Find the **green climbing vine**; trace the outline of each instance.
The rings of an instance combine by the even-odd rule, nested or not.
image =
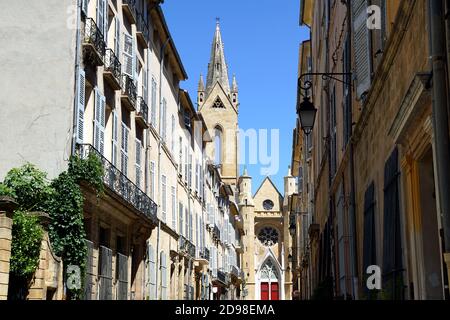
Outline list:
[[[87,250],[85,241],[86,237],[83,211],[84,199],[80,184],[85,183],[91,186],[99,197],[104,191],[103,180],[103,167],[100,159],[94,154],[90,154],[86,159],[82,159],[77,156],[72,156],[69,160],[68,170],[62,173],[51,182],[47,180],[45,173],[39,170],[32,164],[27,164],[19,168],[15,168],[9,171],[0,187],[0,196],[12,196],[19,205],[13,216],[13,232],[11,262],[11,274],[18,279],[20,298],[26,297],[26,288],[39,263],[40,247],[43,235],[43,231],[36,216],[27,213],[33,211],[43,211],[50,215],[49,236],[52,247],[56,254],[62,258],[64,267],[64,275],[68,265],[79,266],[81,279],[84,279]],[[83,287],[72,289],[68,287],[68,299],[80,299]]]

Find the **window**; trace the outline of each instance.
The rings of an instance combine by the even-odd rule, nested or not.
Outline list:
[[[148,280],[148,293],[150,300],[156,300],[156,269],[155,256],[153,248],[151,244],[149,244],[148,247],[148,270],[147,274]]]
[[[384,173],[384,217],[383,240],[383,269],[384,273],[382,277],[383,281],[382,287],[389,299],[399,300],[404,298],[402,249],[400,210],[399,177],[400,174],[398,166],[398,149],[395,149],[386,163]]]
[[[77,143],[83,144],[84,140],[84,121],[85,99],[85,81],[86,83],[85,75],[85,71],[80,68],[78,72],[77,96],[77,118],[76,139]]]
[[[336,116],[336,91],[334,86],[333,86],[330,99],[330,122],[331,148],[330,152],[331,154],[331,168],[330,177],[334,177],[337,167],[337,137],[336,133],[337,129]]]
[[[347,146],[350,139],[352,121],[351,106],[351,100],[352,100],[350,88],[351,76],[344,76],[345,83],[343,86],[344,95],[343,96],[344,101],[343,106],[343,121],[344,119],[343,128],[343,147]],[[351,37],[347,36],[344,47],[343,58],[343,73],[351,73],[351,57],[350,38]]]
[[[165,98],[164,98],[162,102],[161,118],[160,131],[160,135],[163,142],[166,142],[166,137],[167,115],[167,102]]]
[[[136,161],[135,165],[136,173],[136,184],[140,189],[142,178],[141,180],[142,175],[141,164],[142,148],[142,144],[140,140],[138,139],[136,139]]]
[[[128,34],[124,32],[124,39],[123,64],[123,68],[122,72],[133,79],[134,79],[134,64],[133,66],[134,58],[134,52],[133,41],[132,37]]]
[[[190,217],[187,206],[185,209],[185,231],[184,229],[185,233],[184,236],[187,238],[189,238],[190,228]]]
[[[180,201],[179,206],[179,229],[178,231],[180,235],[183,235],[183,214],[184,212],[183,205]]]
[[[152,161],[150,163],[150,197],[153,199],[155,199],[156,178],[155,171],[155,163],[156,162]]]
[[[126,124],[122,122],[122,130],[121,151],[121,169],[122,173],[126,176],[128,175],[128,149],[129,133],[129,129]]]
[[[225,107],[221,99],[219,98],[221,97],[217,97],[213,105],[213,108],[225,108]]]
[[[103,36],[103,39],[106,44],[107,42],[107,35],[108,31],[107,16],[108,18],[107,11],[107,5],[106,0],[97,0],[97,18],[96,23]]]
[[[175,117],[176,116],[172,115],[171,120],[171,152],[173,157],[175,158],[175,136],[176,126]]]
[[[364,228],[363,251],[363,270],[366,271],[368,266],[376,264],[376,255],[375,222],[375,208],[374,187],[374,183],[372,182],[365,192],[364,203]],[[366,290],[366,294],[370,295],[370,291]]]
[[[161,281],[161,299],[163,300],[167,300],[167,292],[168,284],[167,286],[168,281],[167,276],[167,257],[163,250],[160,254],[160,261]]]
[[[154,78],[152,78],[152,82],[151,93],[152,97],[151,98],[151,124],[152,124],[155,129],[157,125],[156,122],[156,98],[157,88],[157,84]]]
[[[118,119],[116,111],[113,111],[112,114],[112,153],[111,158],[112,160],[112,164],[117,167],[118,159]]]
[[[344,201],[342,188],[342,184],[338,187],[338,191],[336,194],[336,207],[337,229],[337,234],[338,268],[337,272],[338,274],[338,279],[340,294],[344,296],[347,292],[346,283],[347,274],[346,273],[346,258],[345,260],[347,254],[346,249],[346,235],[344,232],[344,226],[346,225],[344,209]]]
[[[97,87],[94,89],[95,93],[95,106],[94,129],[94,148],[98,151],[103,155],[104,153],[104,149],[105,127],[105,111],[106,105],[105,98],[100,92]]]
[[[179,158],[178,165],[179,173],[182,177],[183,173],[183,140],[181,136],[179,139]]]
[[[167,214],[167,180],[166,175],[162,175],[161,179],[162,187],[161,195],[162,199],[162,218],[163,222],[166,222]]]
[[[218,165],[222,163],[222,132],[220,128],[218,127],[216,127],[215,132],[215,164]]]
[[[173,185],[171,188],[171,196],[172,214],[172,229],[175,230],[176,230],[177,225],[176,222],[176,213],[177,215],[176,206],[176,189]]]
[[[263,206],[264,210],[267,210],[268,211],[273,209],[274,205],[273,201],[268,199],[263,202]]]
[[[279,235],[278,231],[272,227],[264,227],[259,231],[258,236],[258,238],[261,243],[266,247],[270,247],[278,243]]]
[[[115,27],[114,42],[114,50],[117,57],[120,57],[120,21],[117,16],[114,19],[115,23]]]

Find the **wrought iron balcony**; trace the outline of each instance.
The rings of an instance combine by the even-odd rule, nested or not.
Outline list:
[[[108,48],[105,52],[104,67],[104,77],[106,80],[115,91],[121,89],[121,64],[119,60],[112,49]]]
[[[103,179],[105,186],[119,196],[126,202],[132,206],[144,216],[152,221],[152,222],[157,223],[157,206],[155,202],[138,187],[133,183],[118,169],[112,164],[91,145],[87,144],[81,144],[83,145],[78,145],[77,150],[78,155],[83,159],[87,158],[89,154],[94,154],[99,157],[103,165],[104,172]]]
[[[143,14],[137,12],[136,17],[136,22],[137,32],[136,34],[137,38],[141,43],[144,48],[148,48],[149,36],[149,30],[148,23]]]
[[[216,240],[220,239],[220,230],[216,224],[214,224],[213,232],[213,236]]]
[[[210,253],[209,249],[205,248],[202,248],[204,249],[200,252],[200,256],[203,260],[204,259],[208,261],[210,260]]]
[[[142,127],[147,128],[149,127],[148,120],[148,107],[145,101],[142,97],[138,97],[137,101],[136,116],[136,120]]]
[[[238,238],[240,239],[235,239],[235,241],[234,245],[237,252],[242,253],[243,253],[244,247],[243,248],[242,238]]]
[[[136,1],[134,0],[122,0],[122,9],[125,15],[129,20],[131,24],[135,24],[136,22]]]
[[[136,106],[137,95],[137,91],[136,86],[133,79],[127,75],[124,74],[122,77],[122,91],[121,100],[125,107],[127,107],[130,111],[134,111]]]
[[[223,284],[227,284],[227,274],[221,269],[219,269],[217,273],[217,280],[223,283]]]
[[[237,278],[239,278],[241,274],[241,273],[240,269],[236,266],[233,265],[231,268],[231,275]]]
[[[178,249],[179,253],[188,255],[189,256],[194,258],[196,249],[194,245],[188,240],[185,237],[181,236],[179,238],[178,245]]]
[[[82,32],[83,46],[83,55],[85,60],[91,63],[95,66],[99,66],[103,65],[104,61],[103,60],[105,53],[106,46],[104,41],[104,37],[102,33],[92,18],[86,18],[84,24]]]

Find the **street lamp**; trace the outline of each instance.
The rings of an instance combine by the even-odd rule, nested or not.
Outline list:
[[[293,258],[292,254],[289,254],[288,257],[288,262],[291,263],[293,262]]]
[[[311,102],[309,97],[304,97],[302,102],[298,105],[297,112],[299,116],[301,127],[305,134],[308,135],[311,133],[314,126],[317,110]]]
[[[299,116],[301,126],[303,131],[305,135],[309,135],[312,131],[314,126],[317,110],[311,101],[308,92],[311,88],[313,84],[311,80],[312,76],[321,76],[323,80],[329,80],[331,79],[345,84],[346,85],[351,86],[351,84],[348,80],[352,73],[303,73],[298,79],[298,90],[299,96],[303,96],[303,101],[297,105],[297,112]],[[340,79],[339,77],[343,77],[345,79]],[[302,90],[306,92],[303,95]],[[308,80],[301,80],[304,78]]]
[[[289,228],[289,232],[291,236],[294,236],[296,231],[296,227],[295,224],[291,223],[293,224],[290,224]]]

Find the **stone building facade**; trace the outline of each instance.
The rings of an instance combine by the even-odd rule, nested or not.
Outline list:
[[[203,110],[196,110],[188,93],[179,86],[187,76],[166,22],[160,0],[68,0],[44,2],[39,5],[19,1],[9,4],[9,17],[2,15],[2,34],[12,45],[0,51],[0,58],[13,67],[7,69],[0,79],[0,84],[12,94],[9,99],[1,98],[1,105],[18,105],[14,112],[2,112],[2,131],[8,132],[1,144],[0,175],[1,179],[12,168],[31,161],[53,178],[66,169],[69,155],[86,156],[93,153],[101,159],[104,169],[105,194],[99,199],[88,186],[83,185],[85,226],[88,246],[87,273],[84,280],[85,299],[150,299],[154,300],[177,299],[242,299],[242,252],[240,212],[235,200],[237,172],[237,147],[230,152],[234,165],[219,167],[213,161],[214,138],[209,138],[210,119]],[[0,297],[6,299],[11,220],[11,213],[2,213]],[[62,298],[62,284],[45,278],[40,268],[35,278],[52,288],[56,299]],[[10,27],[23,34],[33,43],[25,43],[22,37],[12,36]],[[46,240],[46,257],[51,261],[51,244]],[[237,129],[237,112],[233,121],[223,125]],[[236,97],[233,108],[237,108],[237,84],[230,89]],[[13,18],[19,16],[28,18],[26,26]],[[208,85],[214,86],[219,78],[210,77]],[[234,98],[221,96],[224,103]],[[30,73],[28,67],[30,60],[34,71]],[[46,21],[46,28],[42,28],[42,19]]]
[[[298,126],[294,133],[301,144],[294,145],[293,162],[299,162],[296,175],[302,176],[303,189],[311,193],[313,210],[308,210],[307,233],[304,225],[298,225],[297,243],[308,250],[299,250],[300,292],[303,299],[315,298],[328,289],[326,297],[348,299],[448,299],[448,275],[446,270],[443,222],[439,199],[446,196],[439,191],[436,162],[435,125],[433,118],[432,79],[430,59],[430,26],[428,0],[411,1],[352,1],[346,4],[338,1],[301,1],[301,23],[310,27],[311,39],[301,45],[299,75],[309,72],[328,73],[348,73],[337,80],[318,76],[313,78],[312,101],[318,110],[314,130],[307,138]],[[370,291],[366,285],[367,267],[380,266],[382,283],[381,290]],[[377,5],[381,29],[369,29],[366,24],[369,5]],[[307,195],[299,193],[298,203],[304,206]],[[299,212],[305,212],[305,207],[299,206]],[[308,147],[308,138],[313,141]],[[312,152],[311,161],[307,153]]]

